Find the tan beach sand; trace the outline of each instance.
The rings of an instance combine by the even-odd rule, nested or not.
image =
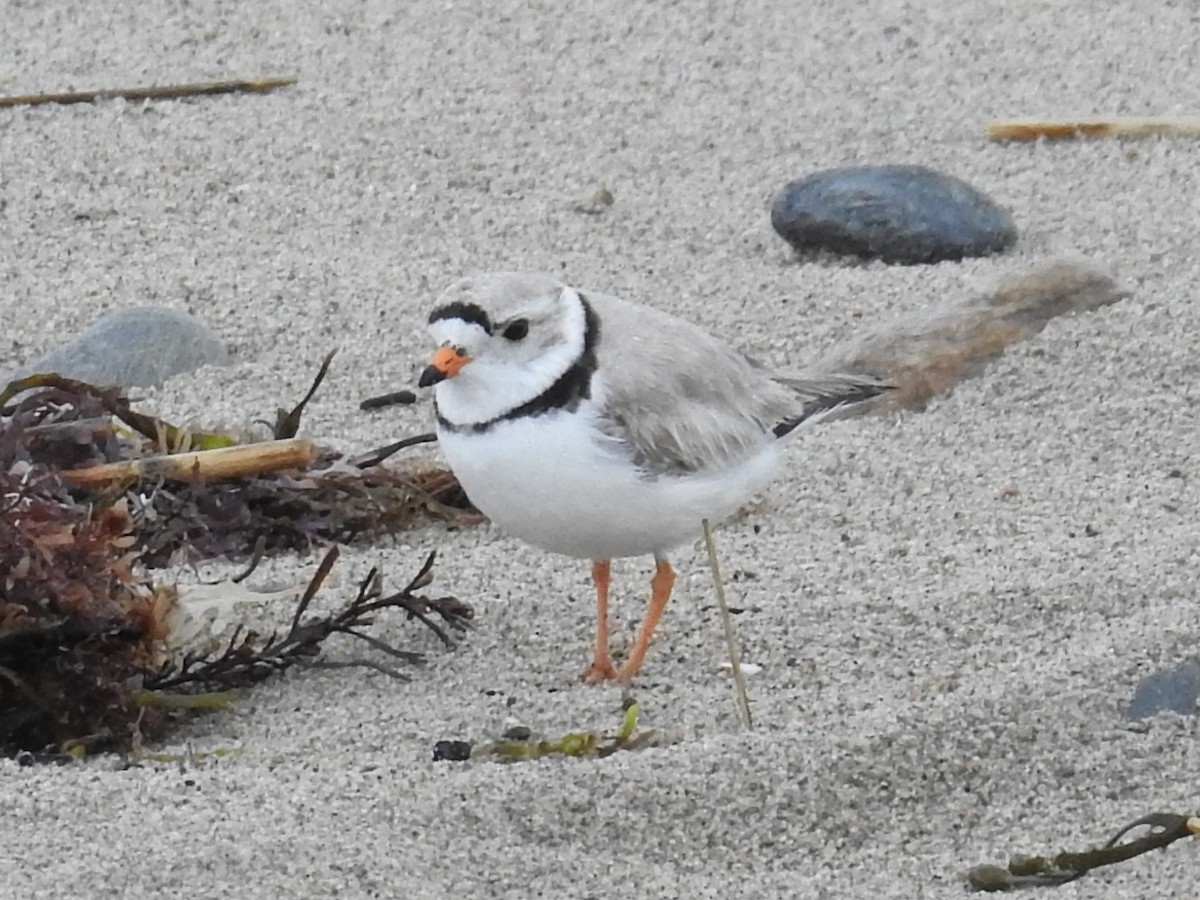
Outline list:
[[[515,721],[547,735],[619,722],[620,689],[579,685],[595,613],[587,567],[522,545],[492,529],[419,531],[346,553],[326,594],[336,600],[376,562],[397,585],[437,546],[439,586],[476,606],[478,627],[453,654],[400,617],[377,624],[381,636],[430,655],[407,685],[366,670],[294,672],[181,734],[166,750],[239,748],[234,757],[123,769],[113,756],[63,768],[0,766],[0,895],[11,897],[233,897],[958,898],[967,866],[1102,841],[1120,825],[1155,810],[1196,811],[1198,720],[1164,716],[1131,730],[1121,713],[1139,677],[1198,652],[1200,631],[1196,356],[1200,142],[1162,138],[999,145],[985,139],[992,118],[1194,115],[1200,107],[1196,5],[1062,2],[669,3],[365,2],[8,3],[0,16],[0,89],[9,94],[297,73],[298,86],[267,95],[0,110],[0,370],[33,359],[115,307],[159,304],[194,312],[230,342],[236,365],[145,393],[163,416],[212,424],[241,425],[301,396],[328,348],[341,346],[333,372],[307,414],[303,436],[361,451],[427,428],[429,405],[362,414],[359,400],[413,383],[430,350],[422,322],[438,290],[462,274],[496,268],[547,269],[582,287],[623,294],[698,321],[779,369],[798,369],[882,318],[963,296],[976,280],[1060,254],[1080,254],[1112,270],[1133,296],[1100,312],[1058,322],[925,411],[821,426],[793,445],[787,475],[756,510],[717,532],[746,660],[763,667],[749,682],[757,729],[739,732],[705,558],[694,549],[679,554],[680,584],[636,690],[647,726],[690,731],[683,744],[597,761],[431,763],[436,739],[494,737]],[[798,262],[768,224],[770,196],[787,181],[830,165],[917,162],[963,177],[1014,211],[1022,237],[1006,257],[910,268],[826,260]],[[1180,897],[1196,888],[1200,847],[1193,841],[1052,891],[1055,899]],[[615,566],[617,646],[625,646],[644,607],[650,561]],[[259,584],[307,579],[311,557],[269,560],[254,577]],[[616,202],[598,216],[575,211],[604,184]]]

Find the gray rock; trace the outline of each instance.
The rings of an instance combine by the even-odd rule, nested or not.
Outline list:
[[[788,184],[776,195],[771,212],[772,225],[779,234],[799,251],[825,250],[903,264],[928,263],[987,255],[1003,250],[1015,243],[1017,232],[1012,216],[981,192],[961,180],[918,165],[885,165],[839,168],[819,172]]]
[[[122,387],[143,387],[158,386],[172,376],[192,371],[206,365],[225,365],[230,361],[225,346],[202,322],[185,313],[161,307],[143,307],[119,310],[104,316],[70,343],[57,348],[38,360],[5,377],[5,381],[38,373],[55,372],[63,376],[100,385],[118,385]]]
[[[1143,719],[1165,711],[1171,711],[1184,715],[1195,715],[1197,701],[1200,696],[1200,662],[1190,660],[1174,668],[1161,670],[1146,677],[1138,684],[1126,712],[1126,718],[1133,720]]]

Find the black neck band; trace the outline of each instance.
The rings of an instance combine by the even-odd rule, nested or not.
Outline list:
[[[440,428],[457,433],[481,433],[489,430],[498,423],[525,417],[532,417],[559,410],[574,410],[582,400],[591,397],[591,384],[597,363],[596,350],[600,337],[600,325],[599,318],[582,293],[579,298],[584,314],[584,341],[583,350],[573,364],[544,391],[530,400],[487,421],[467,425],[450,422],[437,412],[437,420]]]

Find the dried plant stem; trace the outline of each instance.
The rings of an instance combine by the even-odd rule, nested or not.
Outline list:
[[[977,891],[990,892],[1009,891],[1019,888],[1057,886],[1077,880],[1093,869],[1121,863],[1152,851],[1162,850],[1175,841],[1191,836],[1200,836],[1200,817],[1170,813],[1155,813],[1143,817],[1124,826],[1101,847],[1074,852],[1061,852],[1053,856],[1015,856],[1006,867],[995,865],[980,865],[969,870],[966,876],[969,885]],[[1123,842],[1129,832],[1143,828],[1148,830],[1143,836]]]
[[[211,450],[142,458],[61,472],[62,476],[74,484],[86,487],[95,487],[143,478],[179,481],[218,481],[267,472],[306,467],[317,458],[317,448],[311,441],[302,439],[255,443]]]
[[[735,687],[735,701],[741,721],[746,729],[752,728],[752,720],[748,697],[747,683],[742,669],[735,631],[724,590],[724,585],[719,566],[714,539],[709,520],[702,520],[704,536],[724,630]]]
[[[1028,142],[1042,138],[1057,140],[1097,137],[1137,137],[1161,135],[1168,136],[1200,137],[1200,118],[1160,117],[1113,117],[1105,118],[1070,120],[1006,120],[989,123],[987,132],[989,140]]]
[[[0,107],[30,106],[34,105],[87,103],[105,99],[148,100],[175,99],[184,97],[233,93],[260,93],[292,85],[299,80],[295,77],[270,77],[256,79],[172,85],[40,94],[0,97]]]
[[[56,373],[36,373],[9,383],[0,390],[0,415],[12,416],[17,407],[3,405],[23,392],[39,389],[55,390],[68,395],[75,395],[74,404],[84,397],[95,399],[108,412],[145,437],[162,445],[180,450],[199,449],[213,449],[235,445],[235,441],[226,435],[198,433],[178,428],[151,416],[136,412],[130,408],[129,400],[115,387],[103,387],[64,377]]]
[[[427,611],[437,615],[452,628],[465,631],[472,614],[470,609],[452,598],[428,599],[414,592],[430,584],[436,552],[430,552],[417,574],[402,591],[382,597],[382,578],[375,569],[361,582],[355,599],[333,614],[308,616],[309,606],[340,554],[336,546],[327,552],[296,607],[288,633],[281,635],[273,634],[263,637],[238,625],[222,650],[214,654],[191,654],[166,666],[145,681],[146,693],[164,696],[168,690],[183,688],[186,695],[198,688],[219,692],[250,685],[299,663],[316,661],[325,640],[334,633],[346,634],[395,659],[411,663],[423,662],[423,655],[397,649],[363,631],[373,623],[375,614],[385,609],[400,609],[416,617],[448,643],[453,643],[447,634],[430,620]],[[371,663],[372,668],[403,680],[408,677],[391,667]]]
[[[400,450],[426,443],[436,442],[437,438],[436,433],[425,433],[404,439],[349,459],[349,463],[355,467],[365,469],[379,464]]]
[[[416,403],[417,397],[414,392],[408,389],[403,389],[393,392],[365,399],[359,405],[360,410],[367,411],[380,409],[395,405],[410,405]]]
[[[273,437],[277,439],[287,439],[294,438],[299,430],[303,413],[306,407],[318,390],[326,377],[333,359],[337,352],[335,348],[326,355],[308,391],[301,401],[290,411],[282,409],[277,410],[276,422],[272,427]]]
[[[135,703],[140,707],[198,711],[220,711],[228,709],[241,695],[235,690],[187,694],[175,694],[142,689],[132,691],[131,696]]]

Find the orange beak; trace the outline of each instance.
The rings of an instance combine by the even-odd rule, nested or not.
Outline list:
[[[443,346],[436,351],[431,360],[430,365],[426,367],[419,379],[418,386],[423,388],[431,386],[458,374],[461,370],[472,359],[463,350],[449,346]]]

